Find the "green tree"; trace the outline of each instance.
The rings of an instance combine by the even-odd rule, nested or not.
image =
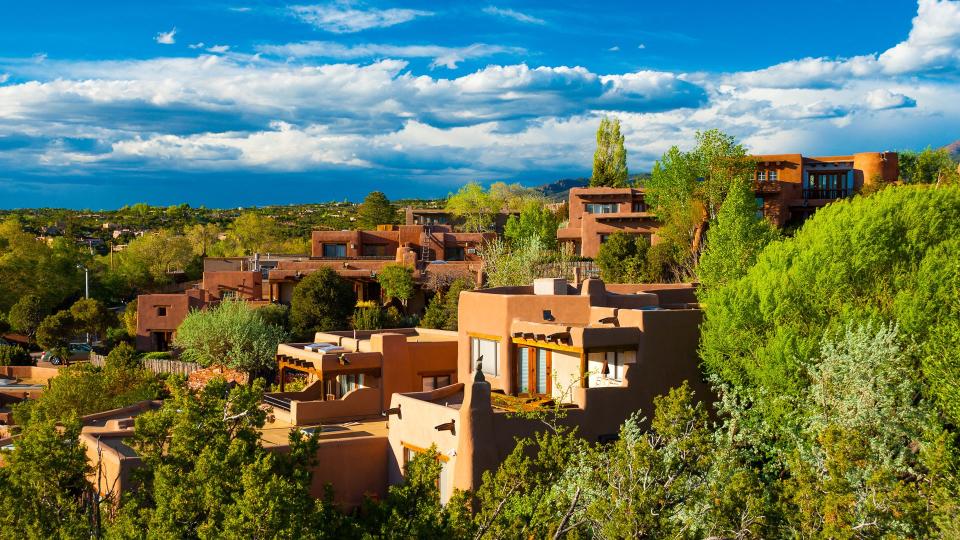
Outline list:
[[[259,429],[265,424],[265,414],[260,405],[264,384],[259,380],[249,387],[238,386],[231,389],[223,379],[215,379],[197,393],[191,393],[182,385],[174,386],[172,395],[159,410],[137,416],[134,436],[129,444],[136,450],[143,464],[135,473],[134,480],[141,486],[124,500],[120,514],[107,533],[114,537],[141,537],[146,530],[154,538],[270,538],[325,537],[337,520],[323,502],[314,503],[309,494],[310,480],[309,470],[316,452],[319,433],[308,437],[298,430],[290,430],[290,452],[280,453],[270,452],[261,446]]]
[[[431,300],[421,321],[420,325],[426,328],[440,329],[456,331],[458,327],[458,307],[460,292],[474,289],[474,283],[472,279],[462,277],[457,279],[445,290],[438,290]]]
[[[134,370],[144,367],[134,347],[128,343],[124,342],[119,342],[108,354],[105,361],[106,370]]]
[[[196,224],[184,230],[185,235],[190,243],[194,254],[204,257],[208,255],[208,251],[219,241],[220,229],[214,224]]]
[[[35,539],[92,537],[94,530],[88,518],[93,512],[91,487],[84,477],[89,469],[85,452],[78,442],[80,427],[79,422],[74,421],[59,425],[51,420],[26,427],[16,441],[13,450],[3,456],[4,466],[0,468],[0,519],[4,528],[0,535],[6,538],[24,538]]]
[[[525,187],[518,183],[510,184],[503,182],[495,182],[490,185],[488,192],[496,212],[504,211],[515,212],[520,212],[528,205],[533,203],[544,204],[544,198],[537,190]]]
[[[756,206],[752,183],[748,178],[735,178],[725,200],[719,211],[716,222],[711,226],[704,251],[699,263],[698,272],[703,291],[722,286],[743,276],[748,268],[752,266],[761,250],[771,241],[777,238],[778,232],[773,225],[762,217],[756,215]]]
[[[960,183],[960,175],[957,164],[950,156],[948,150],[943,148],[934,150],[929,146],[921,152],[911,151],[904,151],[899,153],[899,170],[902,181],[908,184],[955,184]]]
[[[99,301],[95,299],[79,299],[70,308],[70,313],[74,322],[75,331],[88,333],[98,337],[105,337],[107,329],[117,323],[117,318],[115,314],[108,309]]]
[[[148,233],[133,240],[119,255],[119,261],[116,271],[133,287],[141,290],[154,288],[172,281],[171,272],[186,270],[193,258],[193,249],[187,238],[167,230],[161,230],[156,232]]]
[[[627,165],[627,153],[624,147],[624,136],[620,134],[620,119],[604,117],[601,121],[596,134],[597,147],[594,156],[590,186],[617,187],[628,187],[629,176]]]
[[[35,337],[38,328],[48,313],[40,297],[34,294],[29,294],[20,298],[10,309],[8,316],[8,320],[12,328],[16,331],[25,335],[32,341]]]
[[[526,203],[518,216],[514,215],[509,218],[505,226],[504,235],[511,245],[516,245],[524,239],[534,236],[538,236],[544,244],[545,249],[555,250],[557,246],[557,232],[560,222],[559,217],[543,205],[543,201],[531,200]]]
[[[24,231],[16,218],[10,218],[0,223],[0,276],[0,312],[6,312],[24,296],[33,295],[39,297],[43,306],[57,307],[80,291],[83,285],[83,274],[76,266],[90,257],[81,252],[75,242],[59,237],[53,240],[49,245],[44,241],[37,240],[34,235]]]
[[[414,295],[416,286],[413,275],[413,269],[408,266],[400,264],[390,264],[385,266],[377,273],[377,280],[385,297],[388,299],[395,298],[401,301],[405,311],[409,301]]]
[[[397,222],[397,211],[386,196],[381,191],[373,191],[366,196],[363,202],[359,207],[357,213],[357,221],[359,228],[366,230],[371,230],[382,224],[393,224]]]
[[[324,267],[304,277],[294,289],[290,309],[290,321],[293,335],[300,339],[312,339],[314,332],[349,328],[349,319],[356,303],[356,295],[349,283],[330,268]]]
[[[610,283],[631,283],[647,281],[647,255],[651,245],[643,235],[634,235],[618,231],[610,235],[600,247],[596,260],[603,280]]]
[[[236,243],[242,255],[249,255],[255,253],[265,253],[271,251],[280,243],[281,237],[279,226],[274,218],[253,212],[245,212],[236,218],[231,225],[229,234]]]
[[[464,229],[468,232],[481,232],[490,228],[493,222],[494,217],[501,209],[501,201],[494,199],[478,182],[472,182],[465,185],[455,194],[449,196],[446,203],[446,211],[464,221]]]
[[[128,303],[127,303],[123,313],[122,320],[125,330],[130,337],[135,337],[137,333],[137,308],[138,302],[137,298],[135,298]]]
[[[51,352],[56,356],[67,360],[69,356],[68,347],[72,339],[76,336],[77,330],[77,324],[69,310],[63,310],[45,318],[37,329],[36,336],[36,340],[39,345],[46,350]]]
[[[18,345],[12,345],[0,344],[0,366],[29,366],[34,364],[30,354],[22,347]]]
[[[651,176],[645,183],[645,199],[663,224],[658,234],[665,242],[686,248],[690,254],[677,264],[686,268],[685,273],[694,275],[702,245],[702,238],[708,222],[716,219],[722,204],[735,181],[752,177],[756,167],[755,161],[748,155],[745,148],[732,137],[717,130],[696,133],[696,145],[690,152],[684,152],[674,146],[655,163]]]
[[[205,366],[221,365],[248,373],[251,379],[276,368],[276,347],[288,337],[282,328],[267,323],[259,312],[244,301],[227,300],[211,308],[191,311],[177,329],[173,343],[182,350],[181,356],[186,360]]]

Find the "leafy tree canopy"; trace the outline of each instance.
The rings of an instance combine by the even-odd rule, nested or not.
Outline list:
[[[358,209],[357,216],[358,224],[361,229],[375,229],[378,225],[385,224],[393,224],[397,222],[397,210],[390,202],[383,192],[377,191],[373,191],[368,194]]]
[[[627,165],[627,154],[624,144],[624,137],[621,133],[619,119],[604,117],[601,121],[596,134],[597,147],[594,155],[592,175],[590,181],[590,186],[615,187],[628,187],[629,175]]]
[[[290,309],[290,322],[293,334],[299,339],[312,339],[314,332],[349,328],[349,320],[356,303],[356,295],[350,284],[332,269],[325,267],[309,274],[294,288]]]

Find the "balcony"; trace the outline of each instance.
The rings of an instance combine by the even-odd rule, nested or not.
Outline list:
[[[844,188],[810,188],[806,189],[803,189],[803,197],[805,200],[810,199],[836,199],[845,198],[853,194],[852,190]]]
[[[780,193],[781,191],[781,186],[780,181],[754,181],[754,189],[755,193],[765,194]]]

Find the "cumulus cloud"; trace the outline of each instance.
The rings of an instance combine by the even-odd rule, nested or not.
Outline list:
[[[615,52],[620,50],[620,47],[618,46],[613,46],[609,48],[608,51]]]
[[[0,60],[0,160],[6,170],[33,167],[47,175],[70,169],[92,175],[102,170],[169,171],[263,171],[287,174],[330,170],[358,176],[438,182],[504,178],[588,172],[598,118],[611,114],[622,120],[632,169],[644,170],[672,145],[689,146],[697,130],[719,128],[741,139],[754,152],[797,151],[813,154],[928,145],[939,136],[955,138],[960,115],[960,87],[942,49],[951,43],[952,29],[929,21],[930,17],[946,19],[958,3],[923,2],[904,43],[912,54],[885,53],[845,58],[804,58],[742,73],[680,73],[650,70],[605,73],[574,65],[535,65],[505,61],[461,74],[426,70],[404,59],[426,58],[435,66],[456,67],[466,59],[525,54],[522,49],[484,43],[463,46],[409,45],[316,41],[260,46],[251,55],[218,45],[194,44],[199,56],[108,61]],[[333,9],[370,11],[355,5],[339,3]]]
[[[912,27],[907,40],[886,51],[878,58],[887,73],[914,73],[920,71],[939,71],[960,68],[960,2],[945,0],[920,0],[917,13],[912,22]]]
[[[903,94],[893,92],[886,89],[876,89],[867,93],[866,98],[866,103],[870,109],[879,110],[916,107],[916,100]]]
[[[154,39],[157,43],[166,45],[175,44],[175,34],[177,33],[177,29],[174,26],[170,31],[166,32],[160,32],[155,35]]]
[[[325,31],[341,34],[354,33],[373,28],[384,28],[408,22],[420,17],[431,16],[432,12],[419,10],[395,8],[385,9],[366,8],[356,7],[350,2],[341,2],[328,5],[301,5],[289,7],[293,14],[300,19]]]
[[[397,58],[432,58],[431,68],[441,66],[454,69],[465,60],[481,58],[502,54],[520,55],[527,53],[524,48],[477,43],[462,47],[449,47],[434,45],[415,45],[365,44],[347,45],[330,41],[308,41],[278,45],[262,45],[257,47],[258,51],[265,54],[290,58],[330,58],[342,60],[350,60],[362,58],[388,57]]]
[[[511,19],[523,23],[541,25],[546,24],[545,20],[508,8],[502,8],[494,6],[487,6],[482,10],[485,14]]]
[[[220,54],[228,52],[230,49],[230,45],[215,45],[206,49],[208,52]]]

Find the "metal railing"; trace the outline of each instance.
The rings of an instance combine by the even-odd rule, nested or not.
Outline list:
[[[844,188],[808,188],[803,190],[803,199],[835,199],[844,198],[852,195],[852,190]]]

